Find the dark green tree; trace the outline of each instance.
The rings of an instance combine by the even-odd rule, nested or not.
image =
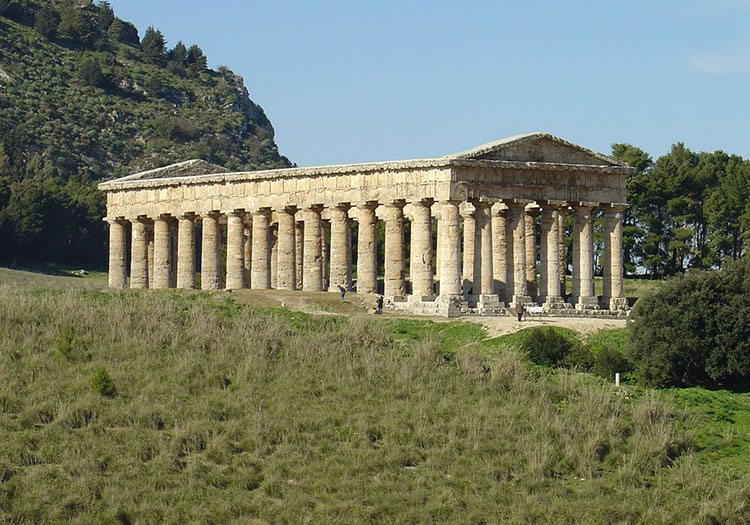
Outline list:
[[[193,45],[188,49],[186,61],[188,74],[192,77],[198,77],[207,67],[207,60],[201,48],[196,45]]]
[[[146,59],[152,62],[156,63],[161,61],[164,55],[166,42],[160,30],[156,29],[152,26],[149,26],[146,31],[141,42],[141,48]]]
[[[99,26],[102,31],[107,31],[111,25],[115,20],[115,15],[113,10],[110,4],[107,0],[102,0],[97,5],[98,9],[98,13],[97,20]]]
[[[36,15],[34,27],[39,34],[49,39],[53,39],[55,36],[59,22],[56,12],[49,8],[43,6]]]
[[[83,58],[78,69],[78,78],[84,85],[96,87],[100,86],[103,80],[103,76],[100,63],[95,57],[88,56]]]

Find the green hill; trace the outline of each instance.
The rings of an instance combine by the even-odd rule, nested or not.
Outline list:
[[[284,168],[291,163],[280,155],[275,144],[273,127],[261,108],[251,100],[241,78],[222,66],[217,72],[206,68],[206,58],[199,46],[178,43],[168,49],[159,31],[149,28],[140,40],[134,25],[116,18],[108,2],[52,0],[0,0],[0,246],[0,263],[22,262],[33,259],[102,266],[106,257],[103,196],[94,188],[97,181],[190,158],[200,158],[234,169]]]

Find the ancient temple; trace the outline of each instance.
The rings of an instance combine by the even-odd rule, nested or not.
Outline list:
[[[546,312],[623,311],[627,304],[623,296],[622,218],[626,205],[626,179],[632,168],[612,158],[540,132],[505,139],[439,158],[241,172],[233,172],[197,159],[112,180],[98,185],[107,195],[107,221],[110,225],[109,284],[111,288],[195,288],[199,271],[201,289],[274,289],[315,291],[349,289],[365,294],[382,293],[391,307],[414,312],[453,315],[468,312],[493,315],[518,302],[539,306]],[[602,296],[594,294],[594,216],[603,214]],[[566,260],[562,233],[566,214],[572,214],[572,290],[565,290]],[[377,246],[378,221],[384,221],[384,246]]]

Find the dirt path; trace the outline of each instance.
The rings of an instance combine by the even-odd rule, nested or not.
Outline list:
[[[625,328],[626,319],[578,318],[539,318],[529,319],[519,323],[514,317],[461,317],[460,319],[481,324],[486,328],[489,337],[496,337],[514,332],[526,328],[538,326],[553,326],[571,329],[583,335],[589,334],[604,329]]]

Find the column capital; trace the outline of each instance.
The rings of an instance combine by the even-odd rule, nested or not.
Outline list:
[[[502,199],[501,201],[508,209],[512,209],[525,208],[529,203],[535,202],[527,199]]]
[[[273,211],[277,213],[295,214],[297,210],[298,209],[296,205],[283,205],[276,207]]]
[[[259,207],[251,209],[248,213],[252,215],[260,215],[269,216],[271,212],[271,208],[269,207]]]
[[[423,198],[425,199],[420,199],[413,201],[411,201],[411,205],[414,206],[427,207],[431,207],[434,203],[434,199],[430,198]]]
[[[195,212],[184,212],[175,216],[178,219],[184,219],[195,220],[197,216]]]
[[[524,208],[525,213],[530,216],[533,217],[537,216],[540,213],[541,209],[539,205],[535,202],[530,202],[532,203],[527,204]]]
[[[335,209],[341,210],[345,212],[346,212],[352,207],[350,202],[342,202],[340,203],[336,203],[328,206],[328,208],[332,210]]]
[[[116,217],[104,217],[103,220],[104,221],[110,224],[124,224],[129,221],[128,220],[127,218],[120,216]]]
[[[582,210],[590,211],[594,208],[598,207],[600,203],[598,202],[579,201],[577,202],[571,202],[570,205],[575,211]]]
[[[212,210],[204,212],[203,212],[198,215],[201,217],[205,217],[218,218],[221,214],[222,213],[218,210]]]
[[[551,211],[555,211],[568,206],[568,202],[560,200],[541,200],[537,202],[543,211],[549,210]]]
[[[508,209],[507,205],[501,201],[492,203],[491,209],[491,213],[493,217],[503,216],[507,213]]]
[[[245,209],[232,209],[234,210],[229,210],[225,212],[222,213],[227,216],[244,217],[245,213]]]
[[[385,207],[392,208],[398,208],[403,209],[407,202],[403,199],[392,199],[394,200],[389,200],[382,203]]]
[[[621,213],[626,211],[630,206],[628,203],[603,203],[600,205],[600,209],[605,212],[616,213]]]

